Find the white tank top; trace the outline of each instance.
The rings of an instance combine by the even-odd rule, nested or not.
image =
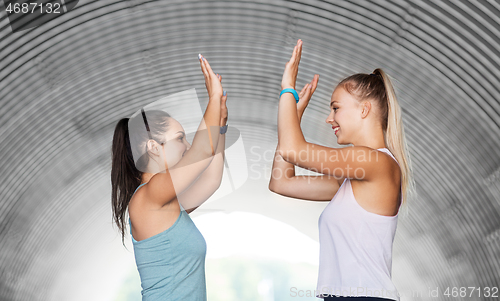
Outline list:
[[[340,188],[319,217],[319,231],[320,253],[319,271],[316,297],[321,298],[325,295],[350,296],[368,296],[399,300],[399,295],[391,279],[392,259],[392,247],[395,235],[399,212],[394,216],[384,216],[367,211],[358,204],[353,195],[350,179],[346,178]],[[387,148],[379,148],[379,150],[389,154],[393,159],[397,161]]]

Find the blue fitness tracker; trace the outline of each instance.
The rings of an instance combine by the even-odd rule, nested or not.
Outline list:
[[[220,127],[220,134],[225,134],[227,131],[228,126],[227,124],[225,125]]]
[[[296,99],[296,103],[300,102],[299,101],[299,96],[296,90],[291,88],[285,88],[287,89],[283,89],[280,94],[280,98],[283,93],[285,93],[289,92],[293,94],[295,99]]]

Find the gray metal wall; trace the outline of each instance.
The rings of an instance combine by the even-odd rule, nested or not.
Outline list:
[[[302,126],[307,141],[335,147],[335,138],[324,121],[329,113],[329,100],[336,83],[344,77],[357,72],[369,73],[377,67],[383,68],[394,80],[397,96],[402,108],[405,128],[412,158],[419,197],[409,205],[409,215],[400,219],[394,247],[394,270],[400,263],[413,271],[402,283],[424,283],[426,287],[497,287],[500,282],[500,94],[500,4],[496,1],[167,1],[101,1],[80,1],[72,11],[37,27],[13,34],[4,10],[0,16],[0,142],[0,300],[48,300],[54,283],[71,264],[102,248],[106,240],[99,236],[104,226],[112,229],[110,205],[110,161],[112,132],[118,119],[129,116],[139,108],[163,96],[196,87],[202,108],[206,108],[207,98],[197,56],[201,52],[223,78],[224,89],[228,91],[229,125],[240,129],[247,154],[255,144],[264,149],[275,149],[277,140],[277,104],[282,71],[297,38],[304,40],[298,83],[301,88],[316,73],[320,74],[319,86],[305,114]],[[257,206],[249,199],[225,209],[258,212],[289,223],[312,237],[316,237],[318,207],[311,206],[312,218],[297,220],[297,206],[280,210],[280,206]],[[267,179],[248,180],[243,191],[259,193],[270,200],[279,201],[267,188]],[[460,298],[466,300],[494,300],[497,298],[477,297]]]

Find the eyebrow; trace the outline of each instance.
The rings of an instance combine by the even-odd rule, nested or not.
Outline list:
[[[182,131],[178,131],[177,133],[183,133],[184,135],[186,134]]]
[[[336,101],[334,101],[330,103],[330,108],[333,104],[334,103],[340,103]]]

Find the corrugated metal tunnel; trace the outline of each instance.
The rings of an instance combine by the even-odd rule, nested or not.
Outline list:
[[[291,200],[275,195],[268,190],[271,155],[252,160],[253,151],[273,153],[277,142],[277,113],[281,74],[297,39],[305,41],[297,84],[301,87],[316,73],[320,74],[320,84],[302,120],[302,129],[308,141],[332,147],[339,146],[325,121],[331,94],[337,82],[348,75],[383,68],[393,79],[401,107],[417,185],[418,199],[408,205],[408,215],[400,218],[394,246],[393,278],[397,287],[426,291],[430,287],[499,287],[500,278],[500,4],[496,1],[186,1],[101,1],[80,1],[73,9],[57,18],[30,29],[13,33],[5,10],[1,14],[0,47],[1,67],[0,133],[2,162],[0,176],[0,300],[80,300],[93,289],[92,283],[105,283],[111,292],[121,284],[114,275],[123,267],[112,259],[123,249],[116,227],[112,225],[110,200],[111,138],[117,120],[164,96],[196,87],[201,108],[205,108],[208,100],[197,56],[201,52],[223,78],[224,88],[228,91],[229,126],[239,129],[247,157],[247,168],[268,175],[249,179],[235,191],[206,205],[206,209],[192,214],[201,216],[212,210],[253,212],[288,224],[317,241],[317,217],[326,204]],[[475,293],[456,300],[493,300],[498,298]],[[420,297],[407,297],[401,300],[441,300],[424,295]],[[89,300],[114,300],[103,295]]]

